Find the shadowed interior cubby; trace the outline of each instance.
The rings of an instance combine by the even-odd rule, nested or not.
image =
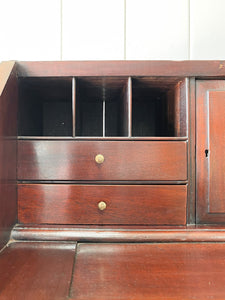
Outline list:
[[[155,78],[151,77],[140,77],[138,78],[132,78],[132,136],[136,137],[141,136],[178,137],[187,135],[186,130],[186,82],[184,79],[174,78],[163,78],[159,77]]]
[[[35,78],[30,78],[20,78],[19,83],[19,135],[24,136],[72,136],[72,78]]]
[[[187,136],[186,114],[187,92],[187,80],[183,78],[171,77],[112,77],[108,76],[104,77],[87,77],[27,77],[19,79],[19,128],[18,132],[20,136],[43,136],[96,137],[185,137]]]
[[[129,97],[127,89],[128,89],[128,78],[118,77],[84,77],[82,78],[76,78],[76,136],[94,136],[98,137],[111,136],[128,136],[128,113]]]

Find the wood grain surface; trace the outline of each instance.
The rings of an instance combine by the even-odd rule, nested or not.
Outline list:
[[[77,225],[32,224],[18,224],[13,228],[11,236],[14,240],[21,241],[57,241],[97,242],[141,242],[219,242],[225,242],[225,230],[224,226],[218,225],[209,226],[203,225],[196,225],[176,226],[166,225],[162,226],[148,225]]]
[[[0,249],[6,244],[9,238],[10,232],[17,219],[17,210],[16,177],[16,167],[17,163],[16,160],[17,142],[16,138],[17,132],[17,105],[18,97],[17,82],[15,64],[14,62],[7,62],[0,64]]]
[[[224,116],[225,108],[225,80],[213,80],[211,81],[198,81],[197,86],[197,146],[196,150],[197,160],[197,212],[198,222],[205,223],[225,223],[225,160],[225,120]]]
[[[186,199],[187,189],[186,185],[112,185],[83,185],[53,184],[18,184],[18,218],[20,223],[28,223],[67,224],[153,224],[186,225]],[[98,205],[102,200],[107,205],[104,211],[99,210]]]
[[[190,100],[187,102],[188,106],[188,117],[187,117],[189,121],[187,125],[188,131],[188,183],[187,200],[188,198],[187,205],[187,224],[196,224],[196,85],[195,78],[193,77],[189,79],[188,92],[187,90],[188,96],[186,97]]]
[[[131,300],[154,300],[158,299],[165,300],[183,300],[196,299],[200,300],[213,299],[225,299],[225,278],[224,274],[225,262],[225,243],[218,244],[210,243],[205,244],[198,243],[170,244],[160,243],[158,244],[80,244],[78,248],[71,292],[71,298],[75,300],[102,300],[110,299]]]
[[[75,243],[62,243],[52,242],[54,243],[28,242],[26,243],[22,242],[20,243],[13,243],[0,254],[0,299],[21,300],[41,300],[66,299],[69,293],[70,281],[71,279],[76,246]]]
[[[156,141],[152,142],[140,141],[122,141],[119,143],[115,141],[63,141],[42,141],[32,140],[28,141],[18,140],[18,179],[21,180],[187,180],[187,143],[174,141]],[[95,163],[95,156],[101,153],[104,157],[104,162],[100,164]]]
[[[68,61],[64,62],[60,61],[42,62],[17,62],[18,66],[18,76],[24,77],[67,76],[173,76],[171,77],[178,76],[184,77],[189,76],[197,76],[195,77],[204,76],[225,76],[225,61],[199,61]]]

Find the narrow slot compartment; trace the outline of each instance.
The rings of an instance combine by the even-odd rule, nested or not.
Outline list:
[[[19,125],[18,134],[21,136],[72,136],[72,82],[71,78],[31,78],[21,78],[19,81]]]
[[[168,78],[156,77],[158,78],[150,77],[132,78],[132,136],[139,137],[143,136],[174,137],[181,137],[187,135],[186,116],[186,103],[187,99],[186,92],[187,80],[182,78]]]
[[[74,76],[72,79],[72,136],[75,137],[76,129],[76,80]]]
[[[76,79],[76,136],[94,136],[99,137],[122,136],[128,136],[128,119],[127,115],[128,105],[128,78],[120,77],[81,77]]]

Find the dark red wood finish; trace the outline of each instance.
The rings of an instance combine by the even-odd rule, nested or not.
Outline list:
[[[7,243],[11,229],[17,219],[16,162],[18,163],[18,213],[20,225],[14,227],[11,238],[19,242],[11,244],[0,253],[0,299],[147,299],[225,299],[225,280],[224,276],[225,260],[225,200],[224,196],[225,178],[224,146],[225,142],[225,61],[185,61],[181,62],[157,61],[107,61],[85,62],[12,62],[0,64],[0,249]],[[115,101],[123,104],[116,109],[120,123],[116,131],[117,137],[77,137],[76,133],[84,134],[76,122],[77,105],[79,101],[105,100],[102,93],[104,89]],[[48,120],[37,124],[33,116],[42,119],[42,112],[37,116],[35,107],[30,114],[26,104],[31,101],[44,100],[46,95],[50,95],[53,103],[64,97],[71,110],[71,131],[68,137],[41,137],[32,138],[32,126],[41,128]],[[163,104],[152,118],[166,123],[154,136],[132,137],[133,122],[132,105],[144,96],[154,95],[155,88]],[[27,101],[22,102],[20,123],[22,130],[19,134],[28,136],[18,140],[18,161],[17,156],[17,75],[24,92],[19,96]],[[94,157],[98,154],[104,154],[104,164],[97,164]],[[103,212],[98,209],[99,201],[104,201],[107,206]],[[91,243],[79,244],[77,254],[75,241]],[[112,119],[105,126],[109,133],[111,124]],[[194,226],[185,225],[196,222],[204,225]],[[206,225],[214,223],[222,224],[217,226]],[[197,189],[195,202],[195,179]],[[159,115],[161,107],[164,115]],[[64,85],[64,80],[70,84]],[[195,217],[197,207],[197,222]],[[53,84],[49,90],[51,80]]]
[[[26,223],[71,224],[155,224],[186,225],[186,197],[187,189],[186,185],[169,185],[165,186],[135,185],[115,185],[111,186],[103,185],[64,185],[20,184],[18,187],[18,217],[20,223]],[[98,210],[98,203],[102,201],[106,202],[107,207],[104,211]]]
[[[119,142],[113,141],[63,141],[24,141],[20,140],[18,143],[18,179],[21,180],[187,180],[187,142],[165,142],[123,141]],[[98,154],[102,154],[106,160],[101,164],[97,164],[94,157]]]
[[[16,182],[16,148],[17,142],[16,138],[17,132],[17,83],[15,63],[13,62],[9,62],[0,64],[0,249],[7,243],[12,226],[16,223],[17,215],[17,205]]]
[[[188,127],[188,137],[189,135],[188,144],[188,187],[187,200],[188,198],[187,205],[187,223],[190,224],[195,224],[196,222],[196,186],[195,182],[196,178],[196,148],[195,150],[196,144],[196,105],[195,82],[195,78],[190,78],[189,83],[189,88],[187,92],[188,93],[187,98],[188,100],[189,98],[188,105],[188,117],[187,117],[189,121],[187,125]]]
[[[18,62],[18,75],[22,77],[27,77],[70,76],[172,76],[170,77],[179,76],[183,77],[190,76],[198,77],[202,76],[211,77],[218,77],[225,76],[225,61],[56,61],[51,61],[49,62]]]
[[[197,204],[198,222],[205,223],[225,223],[225,218],[225,159],[225,119],[224,115],[225,109],[225,80],[218,81],[198,81],[197,86]]]
[[[126,242],[171,242],[225,242],[225,230],[224,226],[206,226],[202,225],[174,226],[155,226],[147,225],[143,226],[131,225],[97,225],[56,225],[46,224],[48,225],[38,224],[33,225],[31,224],[19,224],[14,227],[12,231],[12,239],[19,241],[23,240],[28,241],[30,240],[35,241],[66,241],[89,242],[119,242],[117,243]]]
[[[76,136],[78,137],[60,136],[18,136],[17,139],[20,140],[37,140],[41,141],[46,140],[59,140],[63,141],[67,140],[74,141],[81,141],[85,140],[96,141],[187,141],[189,137],[163,137],[155,136],[147,137],[140,136],[142,137],[120,137],[116,136],[104,137],[97,137],[91,136],[93,137]]]
[[[201,300],[212,299],[224,299],[225,291],[225,278],[224,274],[225,262],[225,243],[217,244],[212,243],[202,244],[193,244],[189,243],[179,244],[174,243],[172,244],[159,243],[159,244],[84,244],[78,245],[77,255],[71,292],[71,298],[75,300],[89,299],[94,300],[118,299],[123,300],[132,299],[139,300],[150,299],[154,300],[159,299],[175,300],[180,299],[184,300],[195,299]]]
[[[176,84],[174,92],[174,102],[172,106],[171,104],[171,108],[173,112],[174,118],[174,122],[175,136],[187,136],[187,100],[189,95],[188,93],[189,85],[189,81],[187,78],[183,80],[181,80]]]
[[[0,254],[0,299],[33,300],[37,300],[68,299],[70,284],[72,273],[76,246],[75,243],[64,243],[50,242],[46,243],[30,242],[13,243]]]

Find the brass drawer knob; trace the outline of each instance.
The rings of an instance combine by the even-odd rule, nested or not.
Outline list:
[[[98,209],[102,211],[105,210],[107,205],[106,204],[104,201],[102,201],[98,203]]]
[[[101,164],[104,162],[104,156],[101,154],[97,154],[99,155],[96,155],[95,159],[96,163]]]

